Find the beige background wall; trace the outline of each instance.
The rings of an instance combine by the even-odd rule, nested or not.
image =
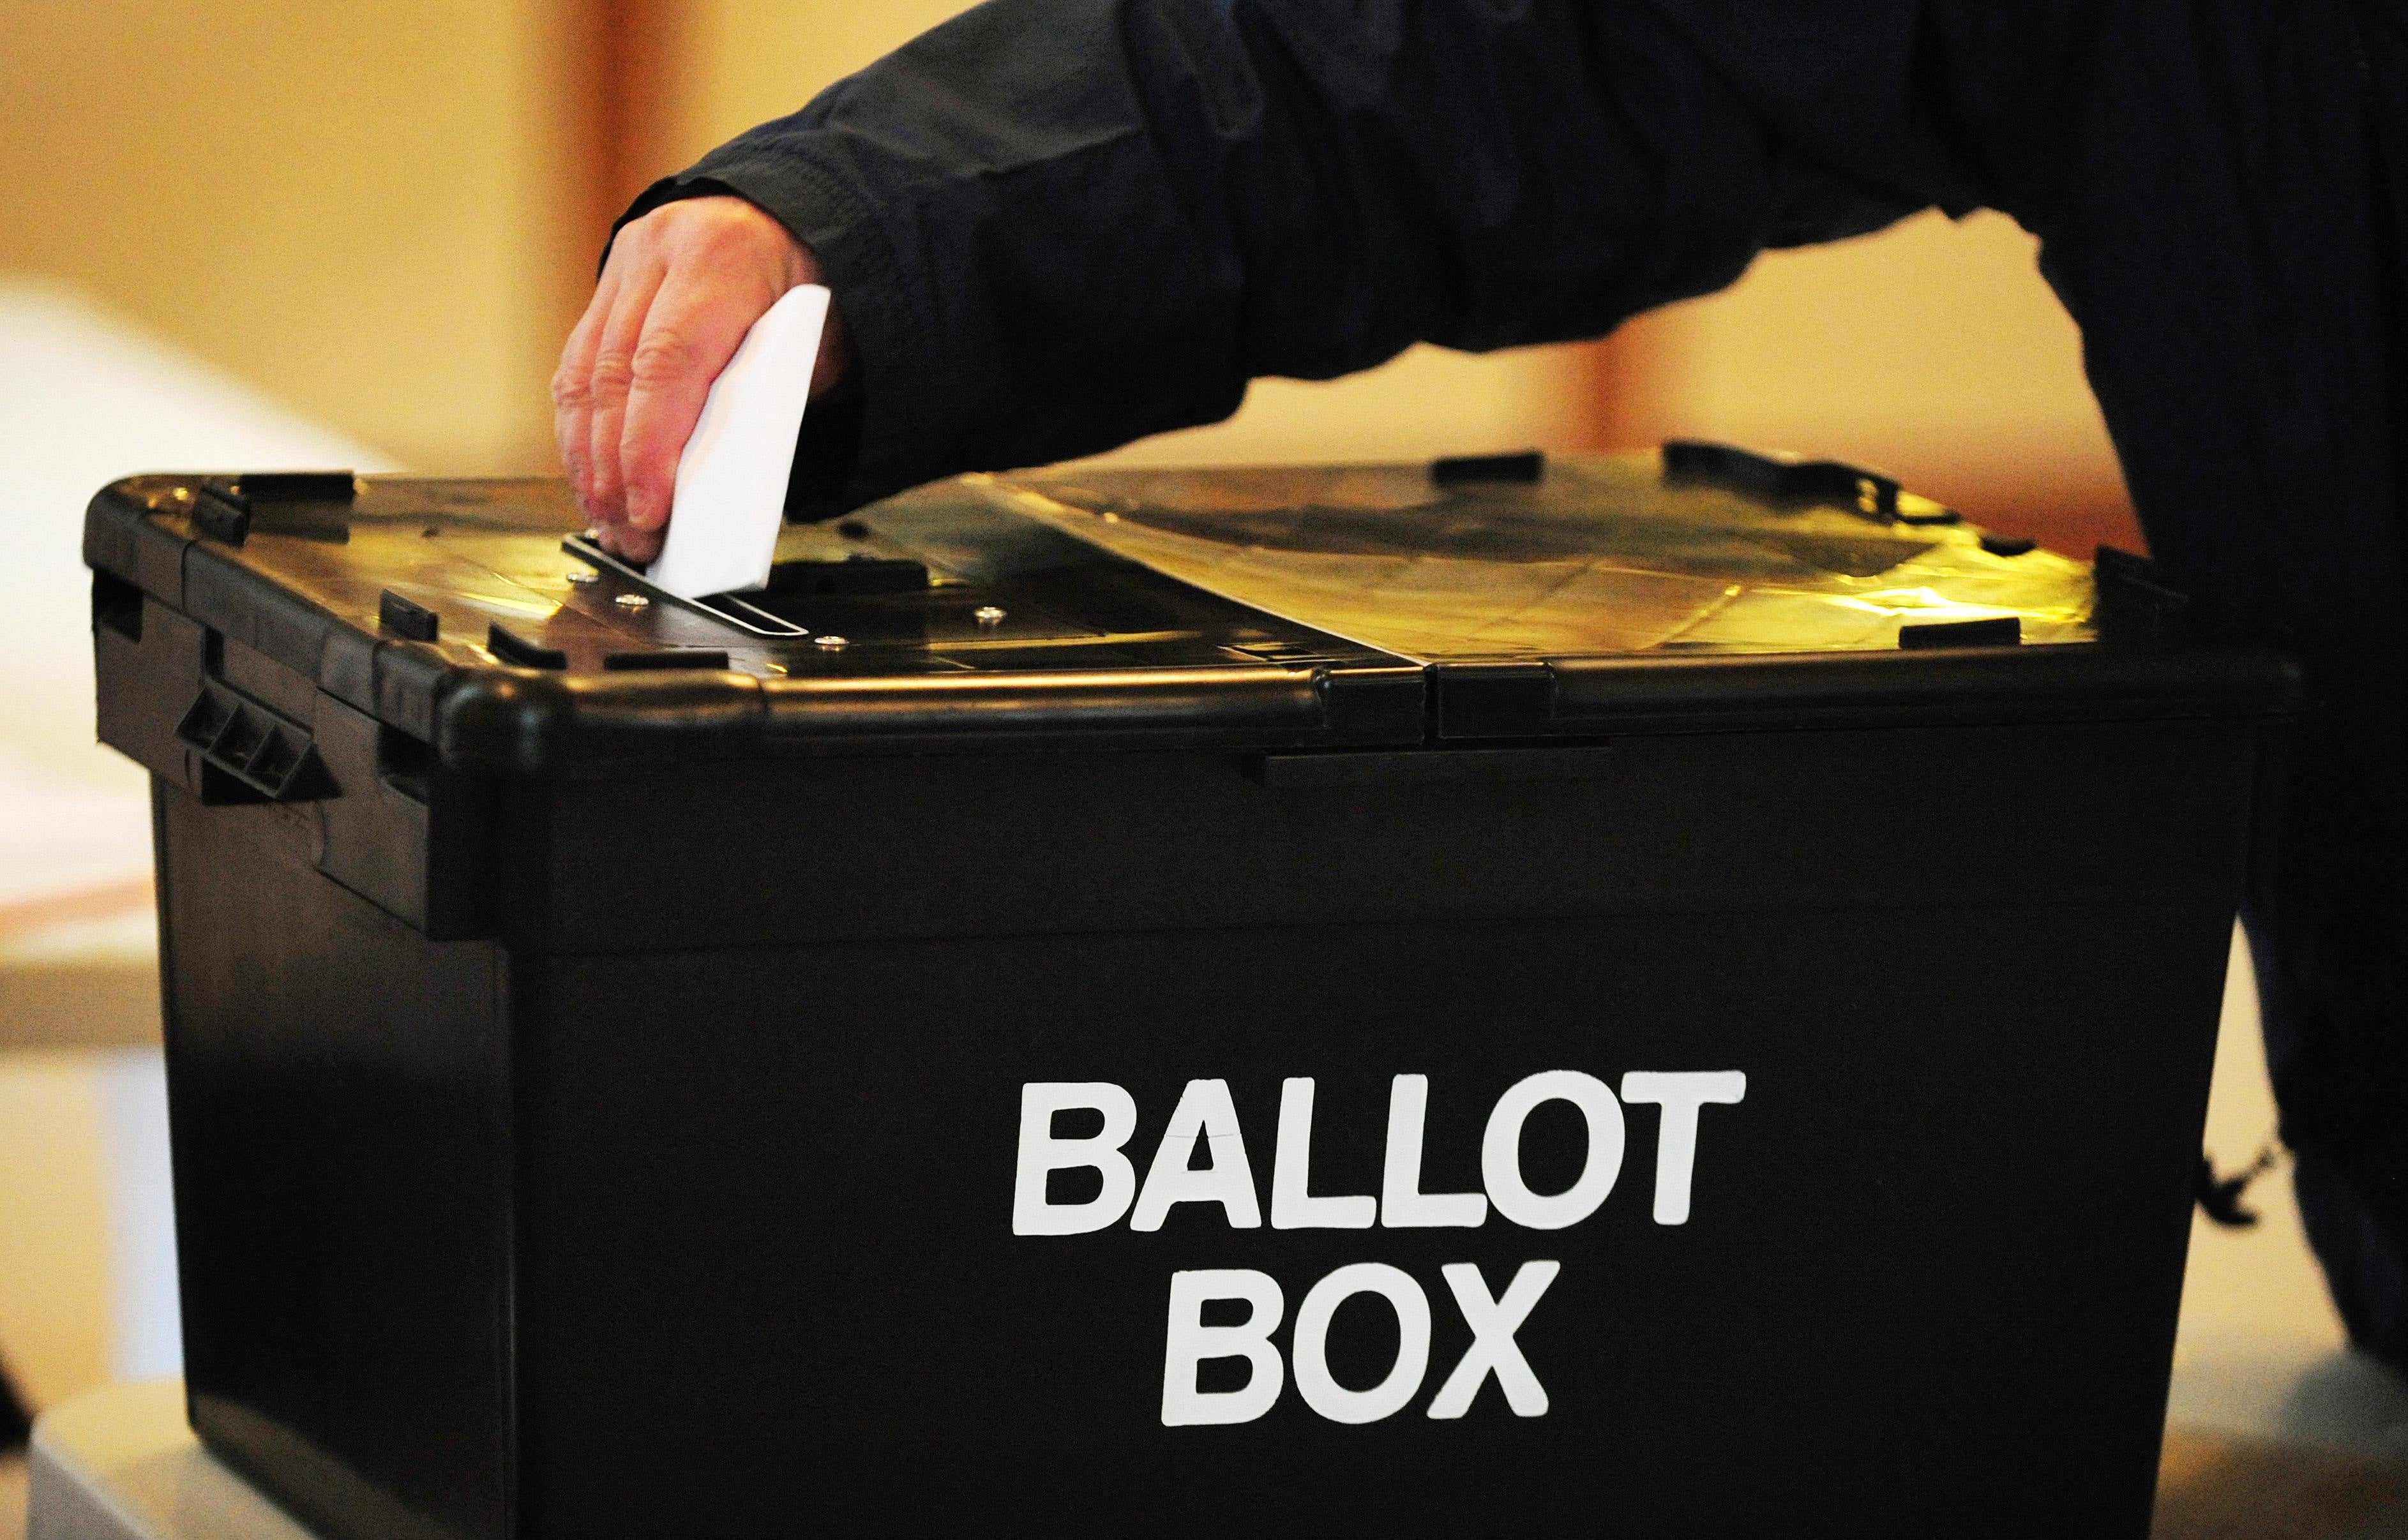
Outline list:
[[[2099,540],[2136,541],[2114,450],[2082,373],[2080,333],[2037,273],[2037,242],[2004,216],[1982,212],[1957,223],[1931,211],[1873,236],[1821,248],[1766,253],[1732,290],[1643,319],[1624,342],[1642,362],[1630,374],[1629,436],[1690,434],[1852,460],[1889,470],[1927,494],[1960,506],[1978,520],[2041,537],[2085,556]]]
[[[0,5],[0,180],[9,206],[0,223],[0,267],[50,275],[413,465],[475,470],[539,464],[549,458],[549,412],[538,390],[591,256],[572,253],[571,226],[583,188],[570,82],[583,9],[545,0],[413,0],[409,5],[330,5],[312,0],[8,0]]]

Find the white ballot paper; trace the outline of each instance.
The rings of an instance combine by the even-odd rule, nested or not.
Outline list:
[[[714,383],[676,471],[670,517],[662,551],[647,571],[652,583],[686,599],[765,587],[770,575],[797,438],[831,298],[828,288],[805,284],[787,292],[756,321]]]

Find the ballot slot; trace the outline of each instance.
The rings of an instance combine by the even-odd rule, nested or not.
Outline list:
[[[848,645],[940,647],[1102,640],[1111,633],[1039,604],[1023,585],[965,582],[908,556],[854,552],[787,559],[773,566],[770,582],[761,591],[691,598],[676,595],[652,582],[643,569],[619,559],[580,535],[563,541],[563,550],[615,577],[626,588],[654,601],[671,604],[759,637],[816,643],[838,636]]]
[[[795,557],[774,563],[766,586],[741,595],[715,596],[711,604],[730,600],[808,631],[824,631],[834,624],[833,617],[864,607],[857,602],[867,600],[867,613],[884,621],[875,628],[896,640],[925,639],[920,613],[934,586],[927,565],[910,558],[853,551],[829,558]],[[862,641],[872,622],[866,618],[840,633]]]
[[[702,614],[752,635],[768,637],[805,637],[811,634],[804,627],[731,592],[693,599],[677,595],[651,581],[644,569],[618,559],[583,535],[572,535],[563,541],[562,549],[569,554],[618,578],[622,582],[650,599],[670,603]]]

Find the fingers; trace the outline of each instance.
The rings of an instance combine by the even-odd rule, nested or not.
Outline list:
[[[638,565],[647,564],[659,556],[665,543],[665,529],[637,529],[624,525],[610,526],[606,549],[624,561]]]
[[[615,262],[606,267],[591,301],[567,339],[551,386],[555,413],[555,435],[564,468],[581,505],[587,500],[589,488],[587,446],[590,440],[592,364],[602,329],[617,295],[623,267]]]
[[[590,373],[591,406],[587,445],[589,482],[586,504],[588,517],[606,526],[625,522],[624,488],[619,451],[627,396],[633,381],[634,359],[645,330],[648,313],[666,277],[663,264],[656,261],[638,264],[620,287],[595,349]]]
[[[831,304],[808,392],[809,398],[815,399],[839,383],[852,366],[852,349],[849,334],[840,309]]]
[[[678,461],[696,424],[710,388],[767,307],[750,284],[729,288],[713,281],[713,275],[690,271],[673,275],[662,287],[649,311],[641,339],[635,349],[617,458],[623,478],[626,522],[633,531],[656,531],[667,521]]]

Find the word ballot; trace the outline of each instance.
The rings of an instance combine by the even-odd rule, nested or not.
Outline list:
[[[1423,1146],[1431,1090],[1427,1076],[1401,1073],[1392,1077],[1379,1193],[1317,1194],[1310,1191],[1315,1080],[1308,1076],[1283,1081],[1271,1167],[1268,1225],[1274,1230],[1483,1227],[1492,1216],[1533,1231],[1561,1231],[1590,1218],[1613,1191],[1627,1155],[1626,1103],[1659,1106],[1652,1215],[1659,1226],[1689,1222],[1702,1107],[1742,1103],[1747,1077],[1740,1071],[1626,1073],[1617,1092],[1585,1072],[1550,1069],[1510,1086],[1491,1109],[1481,1144],[1482,1191],[1435,1192],[1423,1190]],[[1254,1269],[1187,1269],[1170,1275],[1160,1418],[1167,1427],[1240,1423],[1260,1419],[1277,1403],[1289,1377],[1311,1410],[1335,1423],[1369,1423],[1395,1415],[1414,1401],[1426,1376],[1431,1338],[1430,1292],[1407,1271],[1381,1262],[1344,1264],[1311,1285],[1297,1305],[1285,1359],[1271,1338],[1287,1315],[1287,1295],[1274,1276]],[[1227,1080],[1190,1079],[1159,1136],[1142,1183],[1127,1150],[1140,1127],[1135,1097],[1111,1081],[1024,1083],[1011,1214],[1015,1236],[1072,1236],[1126,1224],[1134,1232],[1158,1232],[1175,1205],[1216,1206],[1231,1229],[1263,1229],[1266,1214]],[[1431,1419],[1462,1418],[1492,1375],[1515,1417],[1543,1416],[1549,1397],[1514,1337],[1563,1268],[1557,1260],[1525,1261],[1497,1290],[1472,1262],[1446,1263],[1440,1277],[1473,1340],[1426,1407]],[[1359,1390],[1340,1384],[1326,1364],[1327,1331],[1339,1306],[1358,1294],[1379,1296],[1396,1316],[1397,1358],[1380,1383]],[[1560,1191],[1535,1191],[1522,1170],[1522,1133],[1533,1111],[1552,1100],[1569,1104],[1585,1121],[1586,1150],[1579,1175]],[[1199,1366],[1214,1359],[1244,1359],[1249,1378],[1236,1390],[1201,1390]],[[1093,1198],[1057,1203],[1048,1193],[1054,1174],[1092,1171],[1101,1181]],[[1065,1137],[1054,1127],[1062,1113],[1101,1116],[1096,1133]],[[1242,1321],[1206,1324],[1208,1304],[1243,1305]]]

